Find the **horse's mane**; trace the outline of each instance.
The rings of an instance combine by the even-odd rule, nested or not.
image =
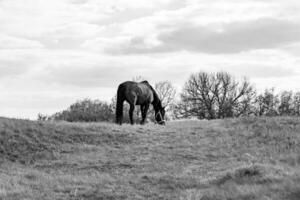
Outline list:
[[[145,84],[151,86],[147,80],[143,80],[145,81],[141,81],[140,83]]]

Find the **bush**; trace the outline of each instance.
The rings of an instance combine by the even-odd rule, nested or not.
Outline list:
[[[57,113],[50,117],[51,119],[56,120],[62,120],[70,122],[90,122],[109,121],[113,121],[114,117],[114,113],[113,110],[109,104],[105,102],[97,100],[83,99],[85,100],[78,101],[70,106],[68,109]]]

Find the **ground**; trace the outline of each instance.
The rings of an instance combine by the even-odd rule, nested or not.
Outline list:
[[[168,122],[166,126],[161,126],[153,124],[131,126],[127,125],[120,126],[107,123],[87,123],[37,122],[22,120],[0,118],[0,199],[56,199],[93,200],[138,199],[221,200],[225,199],[236,200],[300,200],[300,118],[285,117],[275,118],[254,118],[246,118],[204,121],[184,121]]]

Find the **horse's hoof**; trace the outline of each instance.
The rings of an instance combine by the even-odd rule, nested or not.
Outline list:
[[[157,124],[161,125],[165,125],[165,121],[161,121]]]

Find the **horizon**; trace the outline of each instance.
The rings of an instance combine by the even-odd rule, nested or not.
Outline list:
[[[192,73],[201,71],[212,72],[225,71],[236,77],[247,77],[259,92],[273,87],[278,91],[288,90],[299,91],[300,70],[298,66],[300,62],[300,3],[295,0],[282,1],[278,0],[263,1],[253,0],[219,0],[212,2],[208,0],[155,0],[150,2],[145,0],[115,0],[111,1],[85,0],[54,0],[50,2],[39,0],[0,0],[0,103],[0,116],[17,118],[36,119],[39,113],[50,115],[65,109],[78,100],[86,98],[110,101],[121,82],[140,76],[146,79],[153,85],[157,82],[166,80],[174,84],[178,91]]]

